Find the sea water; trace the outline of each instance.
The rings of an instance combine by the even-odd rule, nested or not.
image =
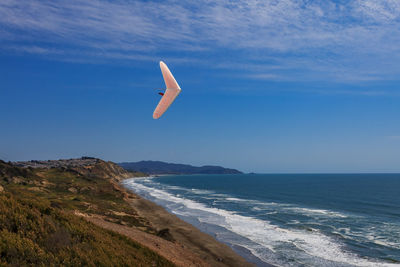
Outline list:
[[[230,246],[238,253],[259,266],[271,264],[278,266],[400,266],[400,174],[244,174],[242,175],[187,175],[132,179],[125,180],[124,185],[138,194],[163,206],[169,211]]]

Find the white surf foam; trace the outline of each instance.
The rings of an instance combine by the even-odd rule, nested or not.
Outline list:
[[[326,210],[324,209],[320,209],[300,207],[295,206],[291,204],[284,203],[268,202],[261,202],[256,200],[236,198],[234,197],[225,197],[224,199],[228,201],[237,202],[241,203],[246,202],[252,205],[255,210],[263,210],[261,209],[270,210],[275,210],[279,209],[281,211],[289,213],[295,213],[310,216],[330,217],[343,218],[347,218],[349,215],[339,212]],[[218,195],[217,193],[213,195]]]
[[[180,197],[177,197],[165,191],[146,186],[134,180],[126,180],[124,185],[139,193],[143,192],[158,200],[166,201],[170,203],[183,205],[182,207],[171,212],[184,216],[191,216],[196,218],[201,222],[221,226],[241,236],[245,237],[253,242],[252,244],[246,243],[247,244],[240,243],[235,245],[244,246],[252,252],[257,257],[266,262],[271,261],[271,254],[267,250],[273,251],[279,255],[273,264],[292,265],[288,262],[295,260],[300,261],[310,266],[319,266],[322,264],[346,264],[358,266],[399,266],[399,265],[380,262],[367,259],[346,251],[342,244],[316,230],[285,229],[272,224],[268,221],[240,215],[230,211],[206,206],[204,204]],[[326,215],[339,216],[324,210],[314,210],[299,208],[303,212],[311,212]]]
[[[347,218],[348,216],[342,213],[338,212],[330,211],[322,209],[317,209],[298,207],[287,207],[289,208],[284,208],[289,211],[295,211],[293,212],[309,215],[313,215],[311,216],[318,215],[323,216],[330,217]]]
[[[191,192],[199,195],[206,195],[213,194],[214,192],[209,190],[195,189],[193,189],[192,187]]]
[[[244,202],[249,201],[245,199],[241,199],[232,197],[228,197],[227,199],[226,197],[226,200],[231,201],[240,202]]]

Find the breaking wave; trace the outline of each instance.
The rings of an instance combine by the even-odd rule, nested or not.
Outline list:
[[[257,200],[243,199],[224,194],[220,194],[210,190],[187,189],[183,187],[162,185],[151,179],[130,179],[124,181],[124,185],[135,192],[165,207],[173,213],[194,224],[202,230],[214,235],[218,239],[234,247],[238,246],[245,248],[262,261],[268,263],[284,266],[400,266],[397,264],[378,261],[374,259],[362,257],[348,250],[343,242],[334,236],[329,236],[317,227],[312,225],[319,225],[320,221],[336,219],[347,219],[351,215],[339,212],[322,209],[307,208],[284,203],[264,202]],[[275,216],[282,213],[292,215],[298,214],[315,218],[314,222],[302,227],[298,220],[292,219],[287,225],[280,225],[271,219],[265,219],[265,216]],[[264,214],[263,219],[238,211],[223,208],[223,203],[216,206],[215,201],[242,204],[248,206],[250,210]],[[334,234],[342,235],[346,238],[352,238],[353,233],[345,228],[332,229]],[[374,242],[383,245],[400,245],[395,242],[388,244],[379,240]],[[208,202],[211,198],[213,202]]]

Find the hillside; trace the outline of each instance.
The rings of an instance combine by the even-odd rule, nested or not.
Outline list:
[[[132,175],[113,163],[109,163],[96,159],[84,159],[55,162],[30,162],[11,164],[0,160],[0,265],[24,266],[29,265],[54,266],[62,265],[81,266],[174,266],[171,262],[144,246],[122,235],[99,227],[78,215],[91,216],[118,225],[133,227],[154,235],[158,233],[145,218],[139,216],[125,200],[126,194],[117,187],[114,181]]]
[[[190,165],[184,164],[179,164],[169,163],[158,161],[140,161],[138,162],[127,162],[119,163],[118,165],[125,169],[129,171],[133,170],[145,173],[152,174],[240,174],[241,172],[235,169],[230,169],[218,166],[206,166],[198,167]]]
[[[129,172],[120,167],[116,164],[112,162],[106,162],[102,160],[96,158],[90,157],[82,157],[82,158],[39,161],[37,160],[14,162],[13,165],[17,167],[28,168],[58,169],[65,170],[79,174],[83,176],[103,178],[105,179],[112,178],[117,181],[126,178],[137,176],[142,176],[146,174],[144,174],[133,170]]]
[[[123,179],[146,174],[139,172],[129,172],[112,162],[108,162],[93,158],[85,157],[77,159],[34,161],[7,163],[0,160],[0,266],[126,266],[242,266],[252,266],[227,246],[217,241],[213,238],[168,212],[163,208],[125,189],[120,183]]]

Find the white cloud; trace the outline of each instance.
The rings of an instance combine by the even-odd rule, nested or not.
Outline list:
[[[92,60],[97,57],[116,60],[155,60],[161,54],[166,54],[178,61],[186,61],[185,57],[191,56],[217,67],[230,65],[231,68],[245,64],[252,65],[245,74],[256,79],[280,79],[287,72],[307,73],[307,75],[290,75],[291,79],[326,79],[342,81],[365,81],[385,79],[396,79],[400,73],[400,2],[396,0],[355,0],[346,2],[327,0],[304,1],[290,0],[209,1],[205,0],[186,3],[172,0],[161,2],[80,0],[62,1],[53,1],[3,0],[0,4],[0,43],[3,49],[32,53],[54,55],[62,60],[62,54],[68,55],[68,60]],[[212,58],[213,53],[218,54],[218,62]],[[225,57],[217,53],[222,50],[226,53]],[[255,59],[255,63],[249,63],[249,59]]]
[[[369,20],[373,23],[391,23],[396,20],[398,21],[400,17],[400,2],[397,0],[356,0],[354,7],[355,11],[360,15]]]

